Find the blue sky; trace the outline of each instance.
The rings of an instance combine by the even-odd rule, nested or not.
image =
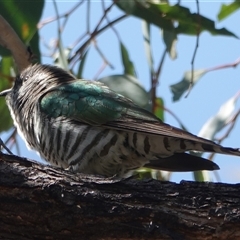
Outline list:
[[[177,102],[173,102],[169,86],[179,81],[182,77],[184,72],[191,69],[191,61],[196,42],[196,38],[192,36],[181,35],[178,37],[177,48],[178,58],[174,61],[167,57],[163,67],[157,92],[158,96],[163,98],[166,106],[178,116],[191,133],[197,134],[205,122],[212,116],[216,114],[220,106],[240,90],[239,68],[232,68],[211,72],[205,75],[192,90],[187,99],[183,97]],[[232,37],[212,36],[207,31],[200,35],[199,47],[195,61],[195,69],[209,68],[220,65],[234,62],[240,56],[239,52],[240,44],[239,40]],[[145,56],[141,25],[141,21],[133,17],[129,17],[115,26],[119,33],[123,42],[128,50],[137,71],[138,78],[148,91],[150,87],[149,71]],[[119,43],[116,36],[112,30],[108,30],[101,35],[96,39],[99,46],[104,53],[106,57],[113,65],[114,69],[108,67],[101,73],[100,77],[116,74],[123,74],[123,69],[119,52]],[[222,182],[236,183],[240,181],[240,158],[231,156],[217,155],[214,159],[221,169],[218,173]],[[86,7],[82,7],[74,13],[67,24],[63,34],[63,43],[66,47],[71,45],[86,29]],[[86,66],[83,76],[87,79],[92,79],[96,74],[102,64],[102,60],[92,46],[87,59]],[[217,20],[217,14],[223,1],[199,1],[201,14],[213,20]],[[157,65],[164,50],[164,46],[161,38],[159,29],[152,27],[152,49],[155,61]],[[43,27],[40,31],[42,40],[41,49],[44,54],[50,53],[43,45],[43,41],[48,43],[57,38],[56,22]],[[240,12],[237,12],[224,21],[217,23],[216,27],[220,28],[224,27],[231,31],[240,37],[239,21]],[[240,147],[240,118],[229,138],[222,143],[225,146]],[[92,1],[91,8],[91,29],[93,29],[102,15],[102,8],[101,1]],[[46,1],[45,7],[42,20],[55,15],[55,13],[52,1]],[[58,1],[59,12],[63,13],[76,4],[76,1]],[[33,159],[39,159],[35,152],[26,150],[25,144],[21,141],[20,145],[21,151],[21,156],[27,157]],[[192,180],[192,173],[174,173],[171,181]],[[181,1],[181,4],[190,8],[194,13],[196,10],[196,5],[195,1]],[[165,114],[165,121],[170,124],[178,126],[177,122],[169,115]],[[110,18],[113,19],[122,14],[120,10],[115,8],[110,14]],[[52,59],[48,57],[42,57],[42,63],[52,63]],[[105,1],[107,6],[112,1]],[[211,174],[213,180],[216,178]],[[224,132],[219,134],[220,137]],[[238,102],[238,109],[240,105]]]

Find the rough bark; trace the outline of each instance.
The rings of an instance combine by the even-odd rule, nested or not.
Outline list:
[[[14,156],[0,154],[0,239],[139,239],[240,239],[240,184],[206,183],[189,182],[183,181],[179,184],[168,182],[162,182],[154,180],[141,181],[132,179],[121,181],[114,179],[104,179],[87,175],[75,174],[48,166],[44,166],[34,162]]]

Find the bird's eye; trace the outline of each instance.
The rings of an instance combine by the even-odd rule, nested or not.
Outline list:
[[[25,75],[23,78],[23,82],[25,82],[29,79],[29,75]]]
[[[22,75],[19,75],[17,76],[15,81],[16,83],[21,85],[28,80],[30,76],[28,74],[26,75],[20,74]]]

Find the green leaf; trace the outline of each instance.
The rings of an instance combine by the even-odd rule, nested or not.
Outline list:
[[[175,84],[171,85],[170,84],[170,88],[173,94],[173,101],[178,101],[183,94],[184,92],[188,90],[192,79],[193,83],[192,87],[196,84],[199,79],[207,72],[205,69],[200,69],[198,70],[193,71],[193,80],[192,77],[192,71],[189,71],[185,72],[183,77],[181,81]]]
[[[240,96],[240,94],[238,93],[223,104],[220,108],[216,115],[215,115],[208,120],[203,126],[198,135],[199,136],[207,139],[214,140],[216,134],[224,128],[229,121],[229,120],[233,118],[234,113],[236,109],[236,103],[238,99]]]
[[[120,47],[122,59],[122,61],[124,68],[124,74],[126,74],[130,75],[135,76],[135,71],[133,63],[130,59],[129,56],[128,52],[126,48],[122,42],[120,42]]]
[[[236,11],[240,8],[240,2],[239,0],[235,0],[235,1],[229,4],[222,4],[220,11],[218,14],[218,20],[220,21],[227,17],[231,14]]]
[[[144,41],[144,44],[146,56],[149,67],[151,73],[154,73],[154,64],[152,55],[151,46],[150,29],[150,24],[147,22],[143,20],[142,23],[142,29]]]
[[[177,57],[176,46],[175,48],[177,41],[177,36],[175,32],[174,31],[170,31],[172,32],[163,29],[162,31],[163,39],[167,49],[167,51],[169,55],[172,60],[176,59]]]
[[[130,15],[133,15],[142,19],[146,20],[146,21],[164,29],[172,30],[174,29],[172,23],[171,19],[163,17],[161,17],[162,15],[158,8],[158,4],[149,3],[148,1],[143,1],[139,0],[133,1],[120,0],[116,2],[116,4],[119,8],[125,12]]]
[[[79,65],[77,76],[77,78],[82,79],[83,77],[83,71],[86,59],[88,52],[89,51],[86,51],[83,56]]]
[[[199,14],[195,13],[191,13],[189,9],[185,7],[183,7],[177,4],[178,5],[171,6],[168,4],[158,4],[157,6],[160,12],[163,14],[174,21],[178,21],[178,26],[176,27],[176,31],[177,33],[193,35],[197,35],[204,30],[209,32],[214,35],[223,35],[237,37],[236,35],[224,28],[219,29],[215,28],[215,22]]]
[[[143,168],[145,167],[141,168],[137,170],[136,170],[134,175],[136,174],[138,175],[138,179],[142,179],[140,180],[147,179],[151,179],[152,177],[152,170],[147,168]]]
[[[1,59],[0,68],[0,91],[10,88],[12,84],[11,70],[13,69],[13,62],[12,57],[4,57]],[[5,131],[6,131],[12,127],[13,125],[12,121],[8,108],[6,104],[5,98],[1,97],[3,98],[0,98],[0,114],[1,118],[0,123],[0,132]]]
[[[170,32],[174,32],[184,34],[193,35],[197,35],[203,31],[207,31],[214,35],[223,35],[237,37],[236,35],[224,28],[220,29],[215,28],[215,22],[201,15],[195,13],[191,13],[189,9],[181,6],[177,4],[172,6],[167,3],[153,3],[149,1],[145,0],[137,0],[133,1],[119,0],[116,4],[117,6],[128,14],[133,15],[140,18],[161,28]],[[177,27],[174,27],[173,22],[177,22]]]
[[[155,101],[155,106],[154,113],[157,117],[163,121],[164,121],[164,102],[162,98],[156,98]]]
[[[169,181],[172,174],[172,172],[168,172],[164,171],[151,169],[143,167],[141,168],[136,170],[133,175],[135,176],[136,175],[138,179],[149,179],[151,178],[156,179],[162,181]]]
[[[42,14],[44,4],[44,0],[31,1],[11,0],[4,1],[0,1],[0,13],[8,22],[13,28],[24,43],[28,45],[30,44],[34,51],[39,52],[39,46],[38,47],[39,42],[33,41],[35,42],[30,42],[34,35],[37,31],[37,24]],[[8,50],[0,46],[0,55],[7,56],[11,55]]]
[[[200,182],[210,182],[211,180],[209,176],[209,173],[206,171],[197,171],[193,172],[193,173],[195,181]]]
[[[134,102],[139,105],[139,106],[144,107],[148,104],[149,100],[148,94],[137,79],[135,77],[128,75],[113,75],[99,79],[99,81],[104,83],[105,84],[111,89],[116,92],[121,94],[129,98]]]

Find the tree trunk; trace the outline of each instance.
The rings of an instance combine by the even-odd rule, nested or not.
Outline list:
[[[189,182],[183,181],[179,184],[168,182],[162,182],[154,180],[140,181],[131,179],[120,181],[116,179],[104,179],[92,176],[72,173],[36,163],[16,156],[0,154],[0,239],[110,239],[200,239],[240,239],[240,184],[207,183]]]

